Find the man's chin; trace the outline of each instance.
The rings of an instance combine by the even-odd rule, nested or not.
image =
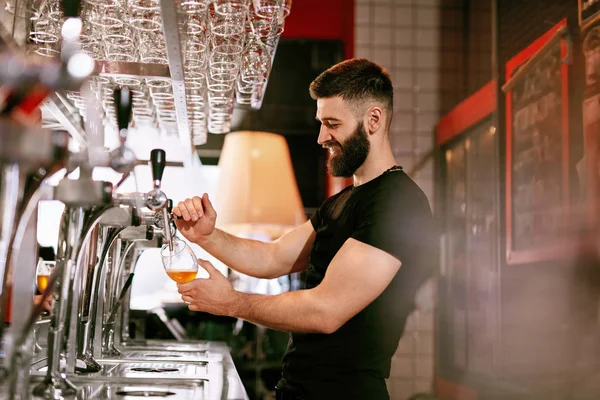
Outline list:
[[[335,168],[328,164],[327,169],[328,173],[332,176],[338,178],[349,178],[353,177],[353,173],[349,173],[344,171],[340,171],[339,169]]]

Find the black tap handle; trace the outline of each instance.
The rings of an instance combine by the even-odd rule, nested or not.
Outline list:
[[[64,15],[66,17],[79,17],[80,15],[80,8],[81,4],[80,0],[63,0],[62,3],[63,3]]]
[[[132,110],[132,98],[130,89],[126,87],[121,88],[114,89],[114,99],[116,111],[117,122],[119,130],[127,129],[131,118]]]
[[[150,156],[150,160],[152,172],[152,175],[155,187],[160,187],[166,162],[166,154],[164,150],[160,149],[152,149]]]
[[[172,212],[173,206],[173,201],[172,199],[168,199],[167,206],[167,210],[170,214]]]

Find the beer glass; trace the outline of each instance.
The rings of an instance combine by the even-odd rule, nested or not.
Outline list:
[[[186,283],[195,279],[198,271],[198,264],[197,259],[192,250],[186,242],[176,237],[173,237],[173,245],[171,250],[168,243],[161,248],[161,257],[163,265],[168,276],[174,281],[178,283]]]

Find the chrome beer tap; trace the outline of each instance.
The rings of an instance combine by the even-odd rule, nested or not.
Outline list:
[[[37,128],[38,123],[29,116],[35,110],[44,97],[40,93],[49,94],[60,89],[77,90],[93,71],[94,61],[87,55],[76,50],[65,52],[61,59],[47,60],[43,63],[24,55],[2,34],[3,52],[0,56],[0,84],[5,97],[2,102],[0,116],[0,214],[0,306],[0,340],[3,356],[0,360],[2,367],[0,371],[0,397],[12,398],[18,395],[17,390],[27,387],[28,377],[20,373],[27,370],[21,363],[30,356],[26,343],[33,322],[42,310],[35,307],[30,315],[22,313],[13,317],[10,337],[5,335],[4,324],[9,305],[9,294],[14,291],[13,302],[17,301],[27,310],[32,309],[33,289],[30,282],[22,281],[24,277],[32,277],[36,266],[21,262],[20,267],[28,269],[16,275],[14,271],[29,220],[36,210],[44,180],[62,168],[66,163],[69,155],[68,148],[69,137],[67,132],[54,132]]]
[[[139,243],[157,243],[154,239],[154,227],[146,225],[137,227],[131,227],[122,231],[115,243],[115,252],[118,252],[118,257],[113,264],[112,274],[107,274],[107,278],[105,281],[105,298],[103,318],[98,320],[102,325],[102,352],[103,356],[114,357],[119,356],[120,352],[115,346],[115,334],[118,320],[117,317],[120,308],[126,301],[129,288],[134,275],[135,264],[141,252],[135,251]]]
[[[75,353],[75,349],[69,349],[73,343],[69,343],[72,308],[75,303],[73,297],[76,293],[74,289],[76,278],[80,278],[77,267],[81,251],[91,232],[105,211],[112,207],[112,185],[107,182],[99,182],[91,180],[91,171],[85,175],[83,170],[79,180],[62,180],[56,189],[55,197],[65,203],[65,210],[61,219],[57,257],[57,268],[62,268],[62,274],[59,279],[58,290],[54,291],[54,304],[51,314],[48,342],[48,360],[47,373],[44,381],[34,388],[34,394],[41,397],[55,399],[76,395],[76,387],[66,378],[67,366],[67,353],[71,352]]]
[[[45,380],[34,388],[34,394],[41,397],[55,399],[74,396],[77,388],[67,379],[67,373],[75,370],[78,341],[74,337],[77,333],[78,306],[81,294],[79,285],[82,281],[81,254],[84,244],[89,238],[92,231],[103,215],[115,205],[112,183],[92,180],[92,171],[95,166],[110,166],[121,172],[133,169],[136,160],[127,158],[131,163],[124,162],[123,154],[130,154],[124,150],[125,145],[123,139],[120,148],[110,153],[108,159],[99,158],[100,165],[90,164],[91,155],[100,153],[97,148],[88,148],[83,157],[74,158],[74,164],[80,168],[80,176],[78,180],[62,179],[55,191],[55,199],[62,201],[66,205],[61,221],[57,257],[57,267],[63,272],[58,282],[59,290],[54,291],[55,303],[52,310],[48,341],[48,365]],[[93,358],[83,358],[87,368],[93,369],[98,367]],[[120,107],[116,110],[123,109],[131,111],[131,107]],[[127,131],[122,129],[120,135],[125,136]],[[119,101],[125,96],[118,96]]]
[[[147,207],[154,211],[161,211],[165,227],[169,227],[171,224],[171,216],[168,208],[169,200],[165,193],[161,190],[161,186],[164,169],[166,165],[165,151],[161,149],[154,149],[151,153],[151,164],[154,187],[154,189],[148,193],[148,199],[146,203]],[[165,236],[170,249],[173,250],[173,240],[170,229],[165,229]]]
[[[27,389],[29,380],[27,363],[32,351],[27,344],[28,335],[41,310],[40,306],[32,309],[33,290],[30,282],[19,283],[24,276],[33,276],[35,265],[28,263],[19,266],[28,270],[21,273],[15,278],[14,268],[29,219],[36,210],[43,181],[65,166],[69,157],[68,146],[69,138],[67,132],[54,132],[31,127],[24,116],[22,104],[31,100],[28,96],[32,88],[40,89],[47,94],[60,89],[78,89],[93,70],[84,68],[74,70],[72,65],[92,59],[82,53],[70,52],[59,61],[54,60],[42,65],[16,53],[0,55],[0,82],[11,97],[2,107],[0,127],[0,210],[3,216],[0,226],[0,275],[1,283],[0,310],[0,341],[3,345],[4,356],[2,361],[4,373],[0,374],[0,397],[14,398],[22,395],[22,391]],[[32,312],[13,316],[12,328],[13,336],[8,338],[4,336],[4,323],[8,308],[8,297],[12,284],[14,293],[13,301],[20,301],[20,306]],[[19,122],[12,119],[14,109],[21,112]],[[27,105],[28,111],[37,106],[40,102]],[[46,296],[52,288],[55,280],[51,280]]]
[[[16,264],[29,220],[36,210],[44,180],[62,168],[68,155],[68,133],[28,128],[8,121],[0,121],[0,211],[3,216],[0,220],[0,286],[2,291],[0,307],[0,337],[4,353],[2,374],[0,374],[0,398],[14,398],[17,392],[27,386],[29,381],[27,361],[32,355],[32,348],[27,345],[27,335],[15,336],[23,332],[29,332],[32,328],[28,321],[34,321],[38,314],[31,317],[25,314],[13,315],[11,336],[4,336],[4,321],[9,308],[8,295],[13,290],[13,305],[16,300],[28,310],[32,308],[33,300],[33,286],[24,277],[34,277],[35,263],[20,264],[19,267],[30,269],[15,275]]]
[[[149,227],[153,233],[151,239],[147,240],[135,240],[133,247],[128,254],[130,261],[126,261],[124,265],[122,278],[134,272],[140,257],[146,249],[153,248],[161,248],[163,244],[162,237],[156,233],[154,227]],[[117,320],[118,325],[114,328],[119,334],[115,340],[115,344],[123,346],[130,345],[131,341],[129,329],[129,317],[131,296],[131,292],[128,293],[120,309],[120,315]]]
[[[102,368],[94,358],[95,321],[101,277],[110,249],[120,232],[127,227],[138,224],[135,195],[130,203],[124,202],[126,207],[122,207],[118,204],[112,209],[107,211],[99,223],[102,227],[98,228],[101,232],[98,242],[93,245],[99,249],[99,253],[93,264],[88,266],[82,289],[82,301],[79,310],[77,329],[77,348],[76,357],[80,362],[75,361],[75,357],[71,353],[69,366],[73,369],[80,372],[98,372]],[[124,173],[113,189],[114,192],[128,178],[136,163],[133,153],[126,145],[129,124],[132,111],[132,98],[131,91],[127,88],[116,88],[114,94],[114,100],[119,131],[120,146],[110,153],[110,165],[116,171]],[[112,199],[120,197],[115,194]]]
[[[100,248],[99,253],[93,264],[90,263],[89,269],[85,275],[86,281],[82,291],[82,297],[77,336],[78,347],[77,352],[77,359],[83,363],[78,367],[76,363],[75,370],[82,372],[96,372],[100,371],[101,367],[94,358],[94,350],[95,324],[100,283],[103,269],[108,257],[109,251],[120,232],[126,227],[106,225],[107,226],[97,226],[99,233],[97,243],[95,247]],[[102,219],[98,224],[102,225]]]

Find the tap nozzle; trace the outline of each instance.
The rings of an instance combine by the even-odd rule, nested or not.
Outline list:
[[[164,150],[160,149],[155,149],[151,151],[150,159],[154,189],[149,194],[148,207],[156,211],[161,210],[164,224],[164,231],[170,250],[173,250],[173,238],[171,232],[171,221],[169,207],[169,200],[161,189],[163,173],[166,165],[166,154]]]
[[[165,234],[167,242],[169,246],[170,251],[172,251],[174,247],[173,238],[173,236],[171,230],[170,214],[166,207],[162,209],[163,213],[163,216],[165,228],[164,229]]]

